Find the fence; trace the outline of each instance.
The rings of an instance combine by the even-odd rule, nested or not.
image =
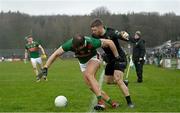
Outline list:
[[[24,59],[24,55],[25,49],[0,49],[0,58],[11,59]],[[64,54],[60,57],[72,58],[74,54],[75,53],[69,52],[68,52]],[[46,54],[49,56],[56,50],[54,49],[45,49]]]

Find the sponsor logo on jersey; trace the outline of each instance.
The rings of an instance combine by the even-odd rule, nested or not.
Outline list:
[[[36,47],[32,47],[34,48],[29,48],[30,53],[31,52],[38,51],[38,48]]]

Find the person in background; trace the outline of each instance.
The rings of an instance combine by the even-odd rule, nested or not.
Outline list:
[[[139,83],[143,82],[143,72],[144,58],[146,51],[145,46],[145,42],[142,38],[142,35],[140,31],[136,31],[134,37],[135,44],[134,42],[133,45],[133,54],[132,58],[135,65],[137,77],[137,82]]]

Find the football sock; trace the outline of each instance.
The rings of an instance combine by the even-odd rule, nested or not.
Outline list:
[[[97,96],[98,101],[102,100],[102,96]]]
[[[132,102],[130,96],[126,96],[125,99],[126,97],[127,104],[131,104]]]
[[[109,104],[112,105],[112,101],[110,97],[109,99],[105,100],[107,101],[105,102]]]

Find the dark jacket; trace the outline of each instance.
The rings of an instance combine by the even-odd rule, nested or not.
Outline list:
[[[145,41],[141,38],[137,39],[135,39],[134,42],[136,43],[133,43],[133,59],[134,61],[138,61],[140,57],[141,58],[144,58],[146,52],[145,47]]]

